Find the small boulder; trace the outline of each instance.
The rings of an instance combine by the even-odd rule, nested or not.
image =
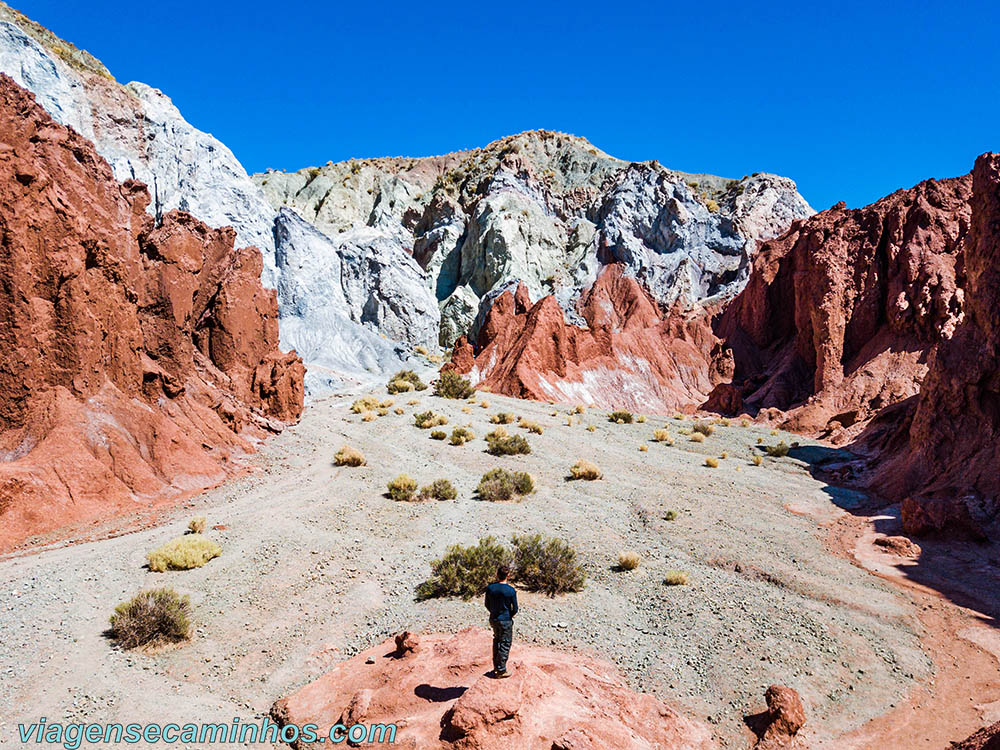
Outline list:
[[[408,631],[403,631],[395,636],[396,652],[397,657],[402,657],[417,651],[419,647],[419,639],[417,635]]]

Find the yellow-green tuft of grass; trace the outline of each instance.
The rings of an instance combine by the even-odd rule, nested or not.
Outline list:
[[[340,466],[347,466],[356,467],[366,465],[366,460],[363,454],[359,451],[349,446],[345,445],[334,456],[335,465]]]
[[[630,571],[639,567],[641,559],[639,555],[632,551],[624,551],[619,554],[618,559],[618,565],[621,570]]]
[[[690,441],[693,442],[700,443],[704,442],[705,438],[704,434],[699,432],[695,432],[690,435]]]
[[[704,464],[706,467],[715,468],[719,467],[719,460],[713,457],[706,457]]]
[[[197,534],[201,534],[206,530],[207,521],[204,516],[197,516],[190,519],[187,527],[190,533]]]
[[[482,400],[479,402],[479,406],[484,409],[486,409],[490,408],[490,402],[487,400]]]
[[[684,418],[683,414],[679,413],[681,412],[677,412],[673,415],[673,419],[682,421]]]
[[[668,441],[672,437],[667,429],[654,429],[652,440],[655,442],[664,442]]]
[[[448,424],[448,419],[442,415],[438,415],[429,410],[414,415],[414,422],[417,427],[423,429],[427,429]]]
[[[750,421],[744,418],[745,419],[741,419],[740,424],[740,426],[745,428],[750,426]]]
[[[623,410],[617,410],[609,413],[608,417],[609,421],[618,424],[632,423],[634,419],[634,415],[630,412]]]
[[[577,414],[584,414],[586,410],[586,406],[582,404],[577,404],[574,409],[572,413]]]
[[[566,425],[572,427],[574,423],[574,419],[573,416],[567,416]]]
[[[410,501],[415,498],[417,487],[417,482],[408,475],[404,473],[387,483],[388,493],[391,499],[398,501]]]
[[[406,412],[405,411],[402,407],[396,407],[393,412],[397,415],[402,415]]]
[[[764,438],[762,437],[757,437],[756,442],[758,445],[763,443],[764,442]]]
[[[603,475],[599,468],[594,464],[584,459],[580,459],[570,468],[570,474],[572,479],[589,481],[601,479]]]
[[[644,415],[638,415],[640,416],[636,417],[636,422],[639,423],[645,423],[646,421],[646,416]]]
[[[714,426],[706,422],[700,421],[693,423],[692,428],[693,432],[702,434],[706,437],[711,436],[715,430]]]
[[[773,429],[770,431],[770,435],[775,436],[779,435],[779,431],[775,429]]]
[[[186,570],[201,567],[215,557],[221,554],[222,550],[217,543],[199,534],[189,534],[170,541],[147,554],[147,559],[150,569],[156,572],[163,572],[167,570]]]
[[[442,501],[457,499],[457,491],[448,479],[438,479],[431,484],[421,488],[419,495],[420,500],[428,500],[432,499]]]
[[[752,458],[752,462],[754,466],[759,466],[762,464],[763,460],[761,456],[759,455],[754,455]]]
[[[469,429],[464,427],[457,427],[453,430],[449,443],[454,446],[461,446],[468,442],[472,441],[475,437],[474,433]]]
[[[388,408],[382,407],[380,407],[377,411],[377,415],[380,417],[385,416],[388,414]]]
[[[411,406],[415,406],[419,404],[419,399],[411,399],[407,401],[407,405]]]
[[[442,430],[433,430],[430,434],[430,438],[434,440],[445,440],[447,437],[447,433]]]
[[[543,428],[536,422],[522,418],[518,422],[519,427],[535,434],[543,434]]]
[[[667,521],[673,521],[677,519],[678,515],[675,510],[670,509],[666,511],[663,518]]]
[[[353,402],[351,406],[351,412],[358,414],[363,414],[367,412],[370,412],[379,407],[379,402],[377,398],[370,396],[366,396]]]
[[[591,424],[586,427],[586,428],[588,432],[593,432],[596,430],[596,426],[592,424]]]
[[[778,458],[786,456],[789,452],[790,448],[784,441],[780,441],[778,444],[771,446],[765,446],[765,450],[769,456]]]
[[[664,583],[669,586],[682,585],[686,585],[689,580],[689,574],[686,572],[678,570],[668,570],[664,579]]]
[[[511,424],[515,421],[515,415],[511,413],[501,412],[491,416],[489,421],[494,424],[506,425]]]
[[[471,414],[472,412],[471,408],[467,406],[465,406],[461,408],[461,412],[465,414]]]
[[[648,445],[644,444],[643,444],[639,446],[640,453],[641,452],[648,452]]]
[[[382,409],[388,409],[394,405],[394,399],[386,399],[379,402],[378,407]]]
[[[475,395],[475,390],[470,381],[462,377],[455,370],[449,370],[440,373],[438,380],[435,385],[434,394],[441,397],[451,399],[468,399]]]
[[[414,349],[415,353],[426,357],[429,352],[426,346],[422,345],[417,345]]]

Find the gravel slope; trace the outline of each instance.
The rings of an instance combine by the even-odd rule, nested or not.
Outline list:
[[[255,459],[259,472],[202,495],[161,527],[0,562],[0,585],[6,593],[0,613],[0,744],[16,742],[16,725],[43,717],[95,721],[248,721],[266,713],[274,700],[323,673],[326,667],[404,628],[441,631],[485,622],[480,601],[414,601],[413,588],[428,575],[428,563],[453,543],[474,543],[479,536],[539,531],[564,537],[580,552],[589,577],[585,591],[552,599],[523,592],[516,640],[576,648],[618,662],[633,687],[658,695],[695,717],[713,722],[724,746],[743,747],[747,736],[741,716],[762,709],[765,686],[776,681],[799,689],[808,708],[811,734],[845,733],[897,704],[917,680],[928,678],[930,663],[919,648],[915,613],[904,594],[826,549],[827,528],[856,497],[811,478],[806,464],[792,457],[751,464],[759,436],[771,444],[782,438],[761,427],[722,426],[701,445],[677,432],[691,421],[654,418],[643,424],[619,425],[592,411],[567,427],[567,406],[558,407],[480,394],[492,403],[489,409],[424,395],[411,407],[406,394],[393,398],[405,411],[365,423],[348,410],[354,395],[332,396],[313,403],[300,424],[272,440]],[[192,596],[198,631],[190,643],[151,654],[121,653],[102,635],[115,603],[143,588],[166,584]],[[223,547],[224,554],[200,570],[155,574],[143,568],[145,552],[182,532],[189,517],[197,513],[228,528],[209,532]],[[496,458],[484,452],[489,415],[502,410],[534,419],[545,427],[544,435],[528,434],[532,455]],[[537,492],[519,503],[490,504],[473,498],[480,474],[497,465],[526,470],[536,476]],[[423,483],[443,476],[452,479],[460,494],[454,502],[396,503],[383,496],[386,481],[404,470]],[[429,439],[429,431],[413,427],[412,413],[428,408],[447,415],[452,425],[471,423],[478,439],[460,448]],[[591,459],[606,472],[597,482],[567,482],[568,469],[577,458]],[[333,467],[332,454],[345,442],[365,452],[367,467]],[[644,563],[633,572],[615,572],[616,555],[627,548],[640,553]],[[666,424],[677,439],[673,447],[651,442],[652,430]],[[688,586],[664,586],[663,577],[672,568],[691,574]],[[729,453],[716,470],[703,466],[705,456]],[[677,521],[663,520],[668,508],[678,512]]]

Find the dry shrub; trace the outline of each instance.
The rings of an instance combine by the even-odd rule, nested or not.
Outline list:
[[[448,422],[447,418],[442,415],[438,415],[429,410],[428,411],[414,414],[414,422],[417,427],[422,429],[426,429],[447,424]]]
[[[376,420],[376,414],[371,411],[367,411],[363,413],[361,418],[363,422],[370,422]]]
[[[673,416],[673,419],[683,421],[684,417],[680,412],[676,412]]]
[[[407,400],[407,405],[411,406],[415,406],[419,404],[419,399],[413,399]]]
[[[387,386],[387,389],[390,394],[427,390],[428,385],[422,381],[416,373],[411,370],[401,370],[391,377]]]
[[[752,457],[752,461],[753,465],[758,466],[762,464],[763,460],[761,456],[759,455],[755,455]]]
[[[340,466],[347,466],[356,467],[366,465],[366,460],[363,454],[359,451],[349,446],[345,445],[335,454],[334,459],[335,465]]]
[[[695,432],[690,435],[690,442],[703,443],[705,439],[704,434],[699,432]]]
[[[380,417],[386,416],[388,413],[388,408],[382,407],[380,407],[377,411],[377,415]]]
[[[395,402],[392,398],[383,400],[378,404],[379,408],[387,409],[393,406]]]
[[[147,559],[150,569],[156,572],[163,572],[167,570],[186,570],[201,567],[222,552],[221,547],[213,541],[199,534],[189,534],[170,541],[147,554]]]
[[[419,496],[421,500],[427,500],[432,499],[441,501],[454,500],[457,496],[457,491],[448,479],[437,479],[429,485],[427,485],[420,490]]]
[[[149,645],[186,640],[190,633],[190,602],[188,596],[181,596],[168,587],[140,592],[131,599],[116,606],[110,618],[111,636],[124,648],[129,649]]]
[[[396,407],[393,412],[397,415],[402,415],[406,412],[405,411],[402,407]]]
[[[713,457],[707,457],[704,462],[704,466],[712,468],[717,468],[719,465],[719,460]]]
[[[534,481],[530,474],[523,472],[510,472],[501,468],[496,468],[484,474],[479,483],[476,490],[479,499],[490,502],[507,501],[515,497],[519,498],[534,492]]]
[[[784,441],[780,441],[778,444],[771,446],[765,446],[765,450],[769,456],[778,458],[787,456],[789,452],[790,448]]]
[[[619,554],[618,559],[618,565],[621,570],[631,571],[637,568],[640,563],[640,556],[636,553],[632,551],[626,551]]]
[[[351,410],[353,413],[360,414],[366,413],[378,408],[379,404],[377,397],[367,396],[354,401],[351,406]]]
[[[463,406],[465,407],[462,407],[461,412],[465,414],[471,414],[472,412],[471,408],[467,406]]]
[[[770,431],[770,435],[775,436],[777,436],[779,433],[777,429],[773,429]]]
[[[572,416],[568,416],[566,422],[567,426],[568,426],[572,427],[574,423],[574,419]]]
[[[580,459],[570,468],[570,474],[572,479],[583,480],[597,480],[602,478],[603,474],[596,465],[584,459]]]
[[[641,452],[648,452],[648,445],[644,444],[643,444],[639,446],[640,453]]]
[[[699,421],[692,424],[692,429],[695,433],[699,433],[707,437],[713,434],[715,429],[714,426],[707,422]]]
[[[582,404],[577,404],[572,412],[575,414],[584,414],[586,410],[586,406]]]
[[[756,442],[758,445],[763,443],[764,441],[763,437],[757,437]]]
[[[507,455],[528,454],[532,452],[530,446],[524,437],[520,435],[510,435],[501,427],[486,435],[486,439],[488,444],[487,452],[493,455]]]
[[[658,442],[665,442],[670,439],[670,432],[666,429],[656,429],[653,433],[653,441]]]
[[[190,519],[187,527],[189,532],[193,534],[202,534],[205,530],[208,522],[204,516],[197,516]]]
[[[445,440],[447,437],[447,432],[440,430],[433,430],[430,434],[431,439],[438,440]]]
[[[592,424],[591,424],[586,427],[588,432],[593,432],[596,430],[596,426]]]
[[[494,424],[508,425],[515,421],[515,416],[511,413],[496,413],[490,417],[490,422]]]
[[[414,349],[415,353],[426,357],[429,353],[427,347],[423,345],[417,345]]]
[[[514,579],[531,591],[541,591],[552,597],[559,593],[578,591],[582,589],[585,581],[585,574],[582,567],[577,561],[577,553],[565,542],[556,538],[543,538],[541,534],[532,535],[515,535],[512,540],[514,548]]]
[[[424,600],[437,597],[456,596],[466,599],[483,594],[488,585],[495,580],[497,570],[500,565],[511,565],[514,556],[496,538],[489,536],[479,540],[476,546],[464,547],[460,545],[453,545],[448,548],[445,555],[431,563],[432,576],[417,587],[417,600]]]
[[[686,585],[689,580],[689,574],[686,572],[678,570],[668,570],[665,576],[664,583],[669,586],[680,585]]]
[[[483,400],[479,402],[479,406],[484,409],[486,409],[490,408],[490,402],[486,400]]]
[[[740,420],[740,426],[744,428],[749,427],[750,423],[748,419],[745,418]]]
[[[529,431],[530,432],[536,434],[543,434],[543,428],[536,422],[521,418],[519,421],[518,426]]]
[[[462,377],[452,369],[441,373],[434,390],[435,395],[445,398],[452,399],[468,399],[475,395],[475,390],[470,381]]]
[[[646,419],[645,415],[639,415],[636,419],[637,424],[638,423],[645,423]]]
[[[387,484],[389,497],[397,501],[410,501],[414,499],[417,488],[417,481],[406,474],[401,474]]]
[[[616,410],[608,415],[609,421],[620,424],[626,423],[631,424],[634,418],[633,414],[630,412],[622,410]]]
[[[720,459],[727,459],[728,457],[728,453],[726,452],[722,452],[720,455]]]
[[[469,429],[464,427],[456,427],[453,431],[450,440],[450,444],[454,446],[460,446],[468,442],[472,441],[475,437],[474,433]]]

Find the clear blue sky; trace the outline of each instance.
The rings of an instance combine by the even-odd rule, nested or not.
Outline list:
[[[823,209],[842,199],[856,207],[925,178],[965,174],[980,152],[1000,149],[1000,13],[997,2],[752,2],[658,3],[643,7],[631,2],[351,2],[179,0],[173,2],[13,0],[14,7],[101,59],[120,81],[140,80],[167,92],[190,122],[226,142],[250,172],[271,168],[291,169],[354,157],[435,154],[481,145],[508,134],[541,127],[581,135],[614,156],[635,160],[655,159],[672,168],[737,177],[759,170],[791,176],[814,208]]]

